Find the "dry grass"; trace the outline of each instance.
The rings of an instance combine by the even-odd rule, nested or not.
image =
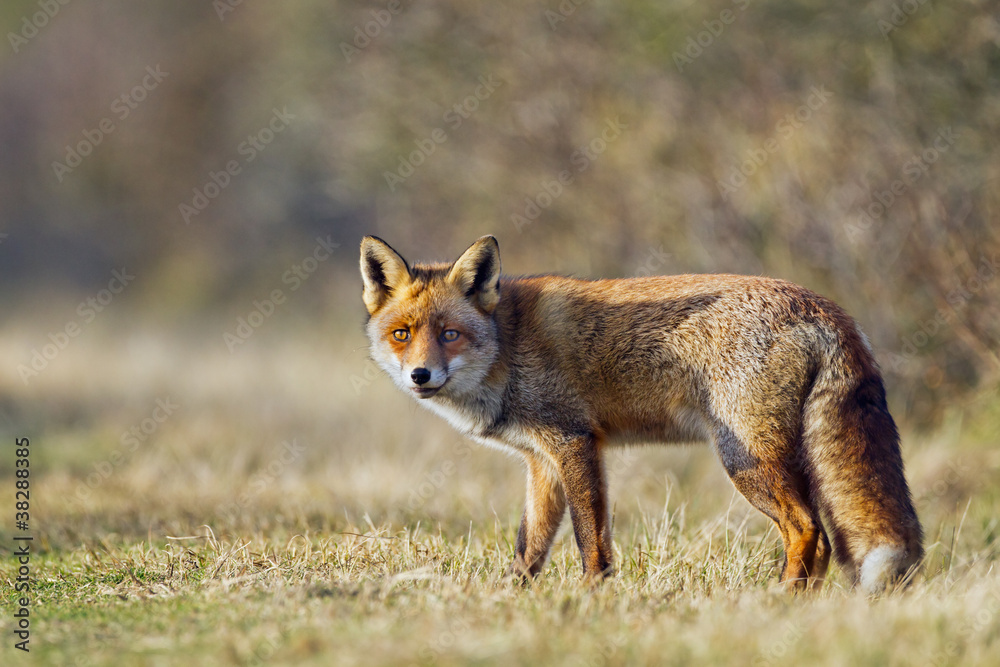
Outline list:
[[[33,441],[33,522],[40,552],[31,563],[36,577],[31,659],[39,664],[608,664],[995,664],[1000,634],[1000,574],[996,570],[1000,471],[993,395],[953,416],[934,437],[905,437],[908,470],[928,536],[928,558],[909,589],[872,603],[846,590],[838,572],[819,596],[788,598],[775,587],[781,542],[768,523],[737,496],[707,447],[634,450],[612,460],[618,575],[596,591],[581,587],[579,556],[565,525],[548,569],[529,589],[499,579],[510,558],[524,484],[518,462],[465,442],[379,377],[367,382],[364,340],[356,333],[329,340],[290,335],[277,321],[231,356],[211,329],[205,336],[156,336],[110,322],[73,343],[27,388],[8,367],[0,378],[6,421]],[[119,436],[151,415],[157,398],[169,397],[180,406],[134,451],[126,452]],[[46,334],[18,329],[1,332],[5,355]],[[5,611],[0,663],[24,661],[10,646],[10,614]],[[12,580],[15,561],[4,555],[0,576]],[[0,543],[8,555],[9,525],[3,522]],[[9,480],[12,456],[3,458],[1,473]]]

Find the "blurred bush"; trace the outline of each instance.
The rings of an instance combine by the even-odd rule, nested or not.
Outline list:
[[[1000,378],[1000,248],[996,222],[1000,205],[1000,26],[993,2],[928,3],[878,1],[838,5],[814,0],[513,2],[472,6],[456,0],[378,2],[196,3],[97,1],[67,4],[43,22],[39,2],[6,1],[0,15],[10,45],[0,56],[0,193],[0,273],[16,318],[33,318],[31,294],[40,287],[80,290],[106,282],[109,269],[124,264],[142,273],[142,308],[200,313],[252,293],[319,236],[329,234],[346,249],[336,258],[338,282],[352,299],[332,302],[346,321],[359,319],[353,246],[365,232],[382,235],[409,257],[450,258],[483,232],[499,236],[508,273],[554,271],[592,277],[687,272],[765,273],[798,281],[841,302],[859,319],[878,351],[897,399],[910,415],[933,421],[946,400]],[[148,67],[167,73],[152,87]],[[271,124],[276,112],[288,121],[279,132]]]

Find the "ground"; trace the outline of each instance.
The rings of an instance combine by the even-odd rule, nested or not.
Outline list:
[[[996,392],[982,395],[928,434],[903,429],[907,470],[926,533],[927,559],[909,587],[872,602],[850,590],[837,567],[821,594],[790,597],[777,587],[782,545],[774,528],[737,495],[707,446],[648,448],[620,452],[611,461],[617,575],[593,591],[584,586],[570,527],[564,525],[550,564],[533,585],[521,588],[500,577],[510,560],[524,489],[519,461],[468,442],[397,390],[369,364],[360,332],[345,333],[338,342],[262,330],[231,354],[219,336],[166,337],[140,330],[116,329],[77,340],[27,385],[10,369],[0,379],[0,405],[10,446],[0,465],[5,497],[13,497],[13,437],[31,437],[31,652],[25,655],[12,646],[18,563],[12,553],[14,523],[0,525],[0,577],[5,581],[0,664],[120,665],[309,664],[378,665],[473,664],[598,665],[648,664],[993,665],[1000,650],[1000,574],[997,570],[1000,498]],[[4,331],[10,349],[45,332]]]

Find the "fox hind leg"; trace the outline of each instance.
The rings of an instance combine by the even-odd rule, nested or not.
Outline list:
[[[811,495],[807,475],[801,467],[794,464],[795,446],[758,448],[779,455],[762,460],[749,450],[733,432],[721,427],[716,434],[716,446],[723,463],[733,483],[750,504],[774,521],[782,537],[785,555],[780,581],[791,591],[819,589],[827,571],[831,553],[830,543]]]

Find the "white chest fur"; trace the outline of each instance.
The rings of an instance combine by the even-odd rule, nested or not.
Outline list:
[[[486,437],[481,435],[489,423],[485,415],[451,403],[430,399],[419,402],[424,406],[443,418],[456,430],[481,444],[510,454],[520,451],[537,451],[537,446],[531,435],[518,427],[508,427],[495,437]]]

